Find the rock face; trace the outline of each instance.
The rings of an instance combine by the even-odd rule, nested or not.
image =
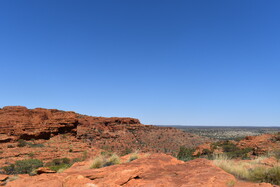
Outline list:
[[[27,140],[34,139],[48,139],[53,136],[59,134],[70,133],[74,135],[78,135],[79,137],[88,136],[87,131],[94,126],[93,130],[103,127],[121,124],[121,125],[136,124],[140,124],[139,120],[131,118],[113,118],[91,117],[83,115],[78,114],[73,112],[67,112],[54,109],[49,109],[38,108],[29,110],[25,107],[19,106],[7,106],[0,109],[0,134],[12,136],[16,139],[23,139]],[[95,135],[94,131],[89,132]],[[77,132],[78,128],[80,130]]]
[[[139,149],[146,151],[150,151],[172,153],[176,152],[182,145],[190,147],[193,147],[204,142],[206,138],[204,138],[172,128],[142,125],[138,119],[130,118],[118,118],[114,117],[110,118],[100,117],[95,117],[78,114],[74,112],[69,112],[53,109],[46,109],[40,108],[30,109],[20,106],[9,106],[0,109],[0,142],[6,143],[9,142],[13,142],[19,139],[29,140],[33,139],[37,140],[42,139],[49,140],[50,138],[60,134],[68,134],[78,139],[88,142],[93,146],[114,151],[128,151]]]
[[[135,187],[139,186],[146,187],[154,186],[169,187],[227,187],[233,184],[240,187],[252,187],[257,186],[268,187],[272,187],[272,185],[263,183],[264,184],[257,184],[238,181],[233,175],[229,174],[217,167],[213,165],[211,161],[204,159],[198,159],[187,162],[183,162],[178,160],[173,157],[163,154],[153,154],[147,157],[138,159],[128,163],[97,169],[71,170],[62,173],[48,174],[42,174],[38,176],[28,177],[25,176],[14,181],[8,183],[6,187],[50,187],[48,186],[57,187],[118,187],[122,186],[131,187]]]
[[[39,159],[46,163],[51,161],[56,158],[70,158],[70,159],[90,157],[99,154],[102,150],[115,152],[119,154],[123,154],[138,150],[142,152],[163,152],[171,154],[176,154],[180,146],[193,147],[205,142],[206,138],[199,137],[199,136],[184,132],[174,128],[152,126],[148,125],[142,125],[138,119],[130,118],[118,118],[114,117],[110,118],[81,115],[74,112],[69,112],[53,109],[42,109],[44,108],[29,109],[19,106],[13,107],[5,107],[0,110],[0,166],[12,164],[18,160],[34,158]],[[22,147],[18,145],[18,139],[24,139],[29,145]]]

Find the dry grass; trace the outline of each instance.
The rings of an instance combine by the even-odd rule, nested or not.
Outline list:
[[[227,186],[230,187],[234,187],[236,182],[237,181],[231,180],[228,182],[227,181]]]
[[[227,172],[232,174],[238,178],[241,179],[256,182],[266,182],[278,185],[280,184],[280,168],[278,164],[276,162],[275,166],[271,167],[262,166],[260,162],[268,157],[264,157],[266,156],[259,157],[254,160],[247,162],[238,162],[230,159],[225,155],[215,155],[214,158],[214,164]]]
[[[132,153],[127,162],[130,162],[139,158],[139,156],[138,152],[133,152],[135,153]]]
[[[113,154],[109,157],[106,155],[101,155],[93,159],[92,163],[90,167],[92,169],[96,168],[100,168],[108,166],[120,164],[121,162],[121,161],[118,155],[114,154]]]
[[[225,155],[221,154],[219,155],[215,155],[214,158],[214,164],[227,172],[232,174],[241,179],[248,179],[249,176],[248,163],[242,162],[244,163],[236,164],[237,163],[233,160],[231,160]]]

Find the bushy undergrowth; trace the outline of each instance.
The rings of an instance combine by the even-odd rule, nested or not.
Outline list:
[[[179,151],[177,155],[177,158],[180,160],[184,161],[188,161],[194,159],[194,158],[193,154],[195,150],[193,149],[187,148],[183,146],[181,146]]]
[[[8,166],[4,166],[2,169],[4,170],[5,174],[29,174],[34,170],[38,168],[43,166],[43,162],[37,159],[28,159],[26,160],[22,160],[18,161],[17,160],[15,164],[11,164]]]
[[[222,150],[227,157],[230,158],[234,158],[249,159],[249,153],[254,149],[250,148],[246,148],[242,149],[238,147],[233,143],[229,141],[220,141],[218,142],[212,143],[210,149],[204,149],[199,153],[195,155],[193,155],[195,150],[190,148],[187,148],[183,146],[181,146],[178,153],[176,157],[180,160],[187,161],[197,158],[206,158],[212,160],[214,157],[214,153],[216,149]]]
[[[249,157],[248,153],[252,151],[252,148],[246,148],[242,149],[238,147],[233,143],[229,141],[222,141],[220,142],[216,142],[211,145],[211,149],[213,150],[221,148],[226,155],[230,158],[236,158],[249,159]]]

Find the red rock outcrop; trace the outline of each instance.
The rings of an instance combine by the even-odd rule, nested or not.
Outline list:
[[[53,109],[45,109],[41,108],[31,109],[27,109],[26,107],[18,106],[7,106],[0,109],[0,134],[5,135],[11,136],[16,139],[23,139],[27,140],[34,139],[48,139],[53,136],[58,134],[71,133],[75,135],[82,136],[88,136],[88,133],[92,133],[95,134],[94,131],[96,129],[109,127],[113,125],[123,125],[136,124],[140,125],[139,119],[127,118],[114,118],[92,117],[78,114],[74,112],[67,112],[59,110]],[[79,128],[77,128],[79,124]]]
[[[59,134],[69,134],[76,138],[88,143],[92,146],[120,152],[139,149],[143,151],[149,151],[173,153],[177,151],[181,145],[189,147],[193,147],[204,142],[206,138],[199,137],[199,136],[184,132],[174,128],[142,125],[138,119],[130,118],[118,118],[114,117],[110,118],[100,117],[95,117],[78,114],[74,112],[69,112],[53,109],[44,109],[42,108],[30,109],[20,106],[10,106],[0,109],[0,142],[13,142],[19,139],[29,140],[34,139],[43,139],[47,140]]]
[[[74,170],[70,170],[62,173],[50,174],[42,174],[38,176],[23,177],[14,181],[8,183],[6,187],[50,187],[48,186],[57,187],[116,187],[125,186],[129,187],[146,186],[177,187],[227,187],[233,183],[237,186],[242,187],[254,187],[256,186],[269,187],[273,186],[265,183],[257,184],[239,181],[232,175],[213,165],[211,161],[204,159],[198,159],[187,162],[183,162],[178,160],[173,157],[163,154],[153,154],[147,157],[138,159],[128,163],[97,169],[86,169],[78,171]]]
[[[262,134],[264,135],[256,136],[249,136],[242,140],[238,142],[237,141],[237,146],[241,148],[245,148],[250,147],[254,149],[253,154],[258,155],[264,154],[271,151],[279,150],[280,148],[280,143],[279,145],[280,139],[280,134]]]

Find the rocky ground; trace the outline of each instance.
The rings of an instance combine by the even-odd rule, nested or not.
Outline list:
[[[6,187],[24,187],[28,186],[41,187],[47,187],[51,186],[56,187],[110,187],[128,186],[132,187],[139,186],[146,186],[179,187],[177,186],[186,187],[226,187],[231,186],[248,187],[272,187],[272,185],[267,183],[251,183],[238,180],[232,175],[215,166],[211,161],[204,159],[198,159],[187,162],[180,161],[173,157],[163,154],[151,154],[151,155],[138,159],[128,163],[96,169],[89,169],[88,162],[79,163],[79,168],[75,165],[71,168],[62,173],[43,174],[35,176],[20,175],[18,179],[8,183]],[[84,169],[80,168],[84,165]]]
[[[55,159],[64,158],[77,161],[68,169],[55,171],[45,166],[33,172],[31,177],[27,174],[8,175],[0,173],[0,185],[11,187],[42,187],[46,186],[59,187],[94,187],[135,186],[192,187],[202,187],[259,186],[268,187],[273,185],[266,183],[257,183],[245,182],[216,166],[214,161],[200,158],[185,162],[178,160],[172,156],[177,154],[180,146],[184,146],[186,151],[196,147],[196,153],[211,149],[213,142],[209,139],[173,128],[142,125],[136,118],[112,118],[94,117],[52,109],[28,109],[24,107],[5,107],[0,110],[0,167],[8,166],[20,160],[31,159],[38,159],[43,161],[44,165],[51,162]],[[254,137],[246,137],[243,141],[234,142],[234,145],[240,149],[254,147],[254,153],[263,153],[269,150],[278,148],[280,139],[277,134]],[[98,156],[114,152],[123,156],[115,166],[109,162],[101,168],[92,168],[93,163]],[[139,152],[136,160],[130,160],[135,151]],[[262,165],[272,162],[279,162],[268,158]]]

